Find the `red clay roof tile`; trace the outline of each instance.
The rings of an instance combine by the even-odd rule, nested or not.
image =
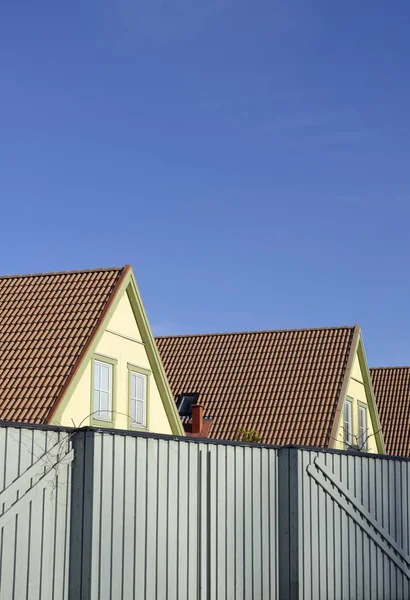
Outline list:
[[[225,439],[236,439],[239,429],[257,429],[265,443],[327,446],[352,344],[354,327],[320,329],[269,331],[158,337],[156,341],[174,397],[183,392],[199,392],[200,401],[205,407],[205,415],[214,417],[210,437]]]
[[[389,367],[387,368],[371,368],[370,372],[377,405],[387,453],[391,455],[410,457],[410,367]]]
[[[4,276],[0,278],[0,420],[20,420],[39,423],[45,422],[58,400],[65,384],[76,365],[78,358],[95,330],[98,320],[125,268],[94,269],[93,270]]]

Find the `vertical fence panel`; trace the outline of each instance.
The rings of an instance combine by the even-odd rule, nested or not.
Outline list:
[[[112,530],[111,539],[111,547],[110,551],[111,557],[111,597],[112,599],[115,595],[120,598],[123,597],[123,537],[125,524],[124,521],[125,503],[124,484],[124,462],[126,462],[125,447],[125,437],[121,436],[113,436],[113,454],[112,458],[113,464],[112,514],[111,517],[111,526]]]
[[[244,577],[244,558],[243,547],[244,531],[245,515],[244,508],[245,504],[244,499],[244,494],[237,493],[237,490],[243,489],[245,485],[244,476],[244,454],[245,448],[239,447],[234,449],[234,462],[235,465],[234,470],[235,510],[234,537],[234,558],[235,562],[234,577],[234,587],[235,591],[242,590]],[[237,596],[240,598],[239,591]]]
[[[261,508],[260,520],[261,536],[261,584],[262,588],[261,597],[266,598],[272,598],[276,589],[276,554],[277,542],[275,532],[272,533],[272,525],[276,527],[276,512],[277,508],[275,494],[271,495],[270,484],[271,476],[269,459],[270,455],[270,451],[266,449],[261,449],[261,476],[260,480]],[[229,555],[234,553],[234,549],[232,542],[229,546],[231,549]],[[227,573],[229,574],[231,567],[227,566]],[[228,588],[231,589],[231,581]],[[232,510],[228,511],[232,514]]]
[[[186,588],[181,585],[179,589],[180,594],[177,598],[194,598],[199,597],[198,593],[200,580],[198,550],[200,538],[200,493],[199,470],[199,457],[201,453],[201,447],[197,444],[188,444],[187,450],[188,458],[185,468],[180,468],[180,480],[184,479],[187,483],[188,505],[188,512],[186,516],[187,538],[187,562],[186,573],[181,573],[178,567],[178,581],[182,583],[186,578]],[[179,543],[180,547],[184,546],[184,529],[179,533]],[[184,518],[183,513],[180,513],[179,518]],[[182,459],[184,458],[184,452],[181,453]]]
[[[268,451],[268,484],[269,494],[267,499],[269,515],[269,553],[266,557],[267,564],[269,568],[269,580],[270,582],[268,598],[274,600],[279,597],[278,593],[279,587],[279,571],[278,567],[279,561],[279,538],[278,515],[278,459],[279,455],[277,451],[274,452]]]
[[[68,596],[68,554],[66,550],[66,535],[69,528],[71,493],[71,481],[70,472],[73,453],[70,433],[51,429],[35,429],[27,427],[9,426],[0,428],[0,600],[62,600]]]
[[[276,564],[276,450],[249,446],[200,443],[194,441],[123,435],[95,431],[94,458],[94,496],[92,522],[93,558],[98,551],[98,567],[92,562],[92,584],[91,599],[104,598],[126,599],[136,597],[150,599],[189,600],[193,598],[237,600],[254,597],[263,600],[276,600]]]
[[[92,517],[91,538],[90,542],[92,550],[90,558],[90,592],[93,597],[99,597],[100,589],[100,577],[101,563],[100,558],[101,552],[100,537],[101,535],[100,516],[102,496],[102,466],[103,462],[102,453],[102,441],[101,436],[95,435],[93,447],[94,447],[92,483],[93,483],[92,500],[93,505],[90,520]],[[72,510],[77,513],[74,518],[76,524],[79,520],[78,509],[73,501]],[[83,502],[91,502],[90,498],[83,498]],[[73,477],[76,477],[78,468],[77,465]],[[98,513],[97,527],[94,522]],[[73,497],[76,486],[73,482]],[[71,562],[75,559],[72,556]]]
[[[226,591],[235,589],[235,522],[236,518],[235,511],[235,451],[233,447],[226,446],[226,498],[226,549],[225,560],[226,582]]]
[[[166,555],[167,581],[165,597],[169,600],[178,600],[179,595],[186,596],[186,578],[178,578],[178,563],[187,564],[188,514],[188,487],[187,478],[182,475],[186,469],[180,469],[180,463],[187,465],[187,445],[182,446],[174,442],[170,442],[168,448],[168,461],[169,467],[166,471],[166,489],[165,493],[168,531],[166,547],[165,546]],[[181,538],[185,539],[185,543],[181,544]]]
[[[27,599],[27,583],[29,564],[29,549],[30,539],[28,533],[30,527],[31,509],[30,505],[25,507],[18,513],[17,518],[16,547],[16,566],[15,571],[16,573],[14,591],[15,598]],[[15,434],[19,439],[19,452],[20,456],[19,463],[19,470],[17,476],[21,476],[32,464],[32,458],[31,447],[29,452],[26,445],[28,440],[25,430],[15,430]],[[20,498],[20,493],[18,493],[16,499]]]
[[[135,546],[134,542],[135,536],[136,514],[136,498],[135,461],[136,439],[132,437],[125,437],[124,440],[125,445],[124,450],[123,475],[124,486],[123,489],[124,496],[123,519],[123,539],[122,541],[123,571],[122,575],[123,579],[123,596],[124,600],[132,600],[135,598],[134,589],[134,576]]]
[[[146,584],[147,556],[146,547],[149,535],[147,527],[147,507],[148,503],[147,468],[148,463],[147,452],[147,440],[143,438],[135,438],[135,444],[136,448],[134,461],[136,474],[135,480],[136,484],[134,493],[136,498],[136,504],[134,538],[130,543],[135,545],[134,590],[135,597],[146,598]],[[150,468],[156,468],[151,453]],[[129,546],[124,551],[130,551]],[[103,444],[103,436],[101,436],[101,441]],[[93,598],[98,598],[98,596],[93,596]],[[131,454],[130,460],[133,459]]]
[[[50,598],[52,593],[52,569],[49,568],[52,564],[54,552],[54,542],[55,510],[55,501],[57,493],[56,485],[57,481],[57,473],[56,478],[46,487],[42,491],[42,534],[41,561],[40,598]],[[46,442],[45,451],[47,452],[58,443],[58,433],[51,431],[46,433]],[[50,469],[51,465],[47,463],[45,469]]]
[[[226,531],[230,520],[226,510],[227,481],[226,476],[226,447],[221,445],[217,447],[216,476],[216,487],[215,491],[216,501],[216,553],[217,558],[216,565],[216,598],[227,597],[229,596],[226,586],[226,559],[228,550],[227,546]]]
[[[18,526],[18,515],[16,515],[6,523],[2,529],[2,567],[0,575],[1,593],[4,598],[13,598],[14,592],[14,558],[17,554],[18,550],[16,546],[16,534]],[[19,460],[21,445],[18,431],[9,429],[5,431],[4,450],[7,457],[4,467],[4,488],[7,488],[18,477],[19,469]],[[18,492],[9,494],[3,506],[3,513],[17,500]],[[41,562],[39,562],[39,568],[41,568]]]
[[[155,487],[156,491],[156,514],[154,518],[156,527],[155,535],[156,539],[155,562],[148,565],[148,571],[151,579],[156,580],[155,595],[151,597],[166,598],[168,586],[168,542],[169,538],[168,523],[168,489],[169,443],[160,440],[158,441],[157,468],[157,479]],[[178,502],[177,493],[174,499]],[[173,551],[176,552],[175,545]],[[173,475],[175,479],[175,471]]]
[[[261,569],[262,565],[261,546],[262,534],[261,511],[262,507],[261,486],[261,450],[254,453],[252,461],[252,510],[253,514],[252,523],[252,544],[253,554],[252,558],[253,598],[258,598],[262,597],[262,580]]]
[[[52,599],[56,600],[60,599],[67,600],[69,592],[69,555],[71,508],[72,476],[72,461],[59,466],[57,478],[56,513],[54,555],[54,578]],[[63,431],[60,435],[61,454],[66,454],[73,450],[73,460],[75,459],[72,438]]]

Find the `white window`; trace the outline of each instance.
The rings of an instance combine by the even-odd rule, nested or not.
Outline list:
[[[368,424],[367,409],[365,406],[359,405],[358,410],[358,424],[359,422],[358,439],[359,445],[361,449],[366,450],[368,449],[367,439],[368,437]]]
[[[131,424],[132,426],[141,427],[146,427],[146,412],[147,380],[147,376],[143,374],[134,371],[130,371],[130,402]]]
[[[113,368],[111,364],[96,360],[94,362],[94,395],[93,400],[94,404],[93,409],[93,418],[95,419],[107,421],[112,421],[112,394]]]
[[[353,405],[352,400],[346,399],[344,406],[344,431],[343,429],[344,437],[344,441],[347,447],[353,445],[353,428],[352,409]]]

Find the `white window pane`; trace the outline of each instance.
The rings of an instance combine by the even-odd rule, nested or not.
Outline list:
[[[141,375],[137,375],[137,392],[136,396],[138,400],[143,401],[145,400],[145,377]]]
[[[98,412],[94,415],[96,419],[97,418],[105,420],[112,420],[110,396],[108,392],[99,391],[101,392],[94,392],[99,394],[99,404],[97,410]]]
[[[110,366],[108,365],[101,365],[101,380],[100,389],[104,391],[108,392],[110,388]]]
[[[102,391],[100,392],[100,396],[101,410],[109,411],[108,410],[110,409],[109,394],[108,392]]]
[[[110,364],[99,361],[94,361],[94,398],[93,396],[94,403],[94,418],[106,420],[112,420],[112,365]]]
[[[131,399],[130,407],[131,413],[131,421],[132,423],[136,423],[137,416],[136,411],[136,404],[137,404],[135,399]]]
[[[367,448],[368,427],[367,422],[367,410],[363,407],[359,407],[359,441],[362,448],[366,450]]]
[[[96,414],[97,413],[100,411],[100,395],[98,390],[94,389],[94,406],[93,410]]]
[[[144,406],[143,402],[137,401],[137,409],[136,422],[141,425],[144,423]]]
[[[100,385],[101,375],[100,376],[101,371],[101,367],[100,363],[96,362],[95,361],[94,368],[94,388],[95,390],[99,390],[100,389]]]
[[[132,373],[131,376],[131,398],[134,399],[136,398],[137,394],[136,392],[137,388],[137,378],[135,373]]]
[[[131,403],[131,421],[134,425],[139,426],[144,426],[144,404],[141,402],[137,400],[132,400]]]
[[[146,427],[146,402],[147,376],[137,372],[131,372],[130,397],[130,413],[131,423],[137,426]]]
[[[352,403],[346,399],[344,409],[344,440],[346,444],[351,444],[353,440],[352,431]]]

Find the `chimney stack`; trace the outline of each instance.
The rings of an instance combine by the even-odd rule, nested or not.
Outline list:
[[[203,406],[200,404],[196,404],[192,406],[192,434],[195,435],[201,434],[203,427],[204,420],[203,417]]]

